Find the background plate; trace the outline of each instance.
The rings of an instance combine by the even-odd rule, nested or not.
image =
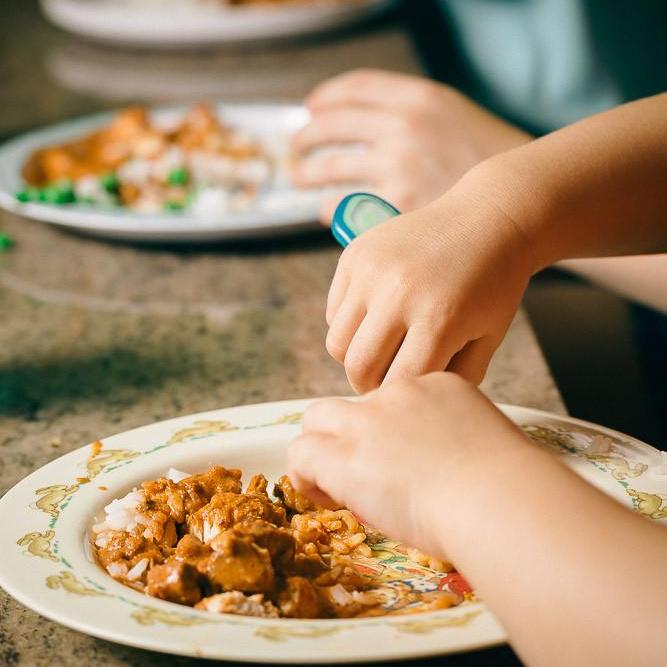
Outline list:
[[[311,4],[295,2],[292,6],[236,7],[216,6],[214,2],[206,4],[191,1],[147,0],[143,2],[122,0],[42,0],[42,8],[47,17],[57,26],[85,37],[109,43],[156,48],[192,47],[280,38],[289,38],[344,26],[379,12],[391,4],[391,0],[351,0],[322,2]]]
[[[318,227],[317,218],[322,191],[297,191],[289,184],[285,173],[280,174],[276,182],[248,209],[238,213],[228,213],[215,221],[203,221],[185,213],[163,214],[142,214],[120,209],[105,209],[79,205],[60,206],[16,201],[15,193],[24,187],[21,170],[29,154],[39,148],[80,136],[105,124],[113,117],[114,113],[104,113],[58,124],[22,135],[0,147],[0,206],[17,214],[94,236],[131,241],[164,242],[204,242],[281,235]],[[308,114],[303,106],[290,104],[259,104],[217,104],[216,108],[219,115],[233,126],[246,130],[267,144],[272,153],[285,156],[289,137],[307,122]],[[155,118],[166,118],[182,114],[189,107],[173,107],[152,110]]]

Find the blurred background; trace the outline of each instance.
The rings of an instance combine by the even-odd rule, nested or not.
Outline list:
[[[15,0],[4,5],[0,33],[0,143],[37,128],[92,113],[133,105],[191,104],[199,101],[300,103],[318,82],[359,67],[425,75],[456,87],[479,104],[536,136],[620,103],[667,90],[667,2],[663,0],[327,0],[303,3],[293,11],[286,2],[253,3],[235,16],[222,0],[42,0]],[[152,421],[227,405],[350,392],[343,371],[325,353],[324,297],[340,251],[324,227],[294,236],[213,245],[113,244],[75,235],[0,210],[0,485],[9,486],[52,458],[87,441]],[[667,450],[667,315],[558,269],[549,269],[533,278],[523,303],[565,404],[571,415],[604,424]],[[524,319],[520,314],[502,357],[492,394],[528,406],[563,409]],[[447,657],[450,665],[519,665],[509,647]],[[119,647],[105,648],[121,658],[108,664],[163,665],[163,656]],[[23,610],[17,605],[4,615],[15,636],[25,636]],[[9,633],[0,647],[0,664],[20,664]],[[77,657],[86,650],[83,637],[70,632],[65,654]],[[32,619],[44,637],[29,644],[52,646],[53,626]],[[169,664],[193,664],[175,657]]]
[[[205,46],[177,45],[143,42],[140,34],[131,45],[106,44],[55,27],[40,10],[36,0],[25,0],[6,5],[0,44],[0,139],[7,140],[26,130],[90,112],[136,103],[164,103],[200,100],[300,100],[318,81],[355,67],[376,67],[409,72],[420,71],[456,86],[477,101],[525,129],[540,134],[572,120],[626,100],[664,90],[667,68],[666,3],[655,0],[606,2],[455,0],[393,3],[386,11],[355,18],[356,24],[288,40],[267,36],[220,46],[209,34]],[[546,271],[534,278],[524,302],[570,413],[627,432],[663,448],[667,445],[667,322],[664,315],[556,270]],[[58,24],[71,23],[72,31],[87,32],[86,20],[77,24],[55,1],[44,6]],[[550,43],[554,61],[547,68],[534,57],[536,43]],[[557,93],[564,80],[575,92],[564,105]],[[173,5],[154,1],[151,11],[164,16]]]

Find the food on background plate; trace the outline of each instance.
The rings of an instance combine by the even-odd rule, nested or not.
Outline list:
[[[209,106],[201,103],[185,113],[177,123],[161,123],[152,118],[146,108],[134,107],[121,110],[108,125],[87,135],[63,144],[41,148],[30,156],[23,167],[23,177],[28,186],[16,195],[23,202],[35,201],[60,205],[83,203],[104,207],[117,206],[144,213],[187,210],[197,217],[213,217],[225,212],[242,210],[252,203],[261,189],[273,179],[276,167],[275,161],[259,141],[221,121]]]
[[[148,481],[105,507],[105,519],[92,527],[92,538],[98,563],[115,579],[148,595],[205,611],[264,617],[313,618],[346,618],[387,614],[375,581],[365,573],[363,565],[374,558],[367,531],[350,510],[343,508],[332,510],[316,506],[307,497],[295,491],[288,477],[282,476],[273,488],[273,497],[268,494],[268,482],[263,475],[254,475],[243,492],[240,470],[213,466],[207,472],[191,475],[170,469],[166,477]],[[446,608],[462,602],[461,597],[445,589],[437,591],[419,611]],[[445,573],[452,566],[410,549],[411,559]],[[402,613],[413,611],[407,606]]]
[[[137,5],[153,5],[162,6],[166,5],[177,6],[230,6],[234,7],[271,6],[288,6],[292,5],[297,6],[330,6],[350,4],[359,4],[360,0],[126,0]]]
[[[273,5],[271,4],[284,5],[294,4],[299,5],[322,5],[343,4],[357,1],[359,0],[216,0],[221,4],[236,6],[239,5]]]
[[[268,5],[314,5],[325,6],[351,4],[358,3],[360,0],[213,0],[223,5],[239,6]]]

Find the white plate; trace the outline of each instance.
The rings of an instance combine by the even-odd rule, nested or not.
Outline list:
[[[214,221],[198,219],[186,213],[142,214],[117,208],[109,209],[78,204],[63,206],[17,201],[15,194],[24,187],[21,171],[26,159],[34,150],[48,145],[60,143],[85,134],[109,122],[114,113],[105,113],[65,122],[25,134],[0,146],[0,207],[24,216],[94,236],[132,241],[163,242],[204,242],[286,234],[318,227],[317,218],[322,191],[297,191],[289,184],[285,173],[279,174],[275,182],[246,210],[236,213],[227,213]],[[308,114],[303,106],[289,104],[218,104],[217,110],[221,117],[235,127],[246,130],[267,144],[271,152],[283,158],[289,137],[307,122]],[[157,109],[152,112],[158,120],[181,115],[186,107]]]
[[[59,27],[91,39],[117,44],[157,48],[192,47],[280,38],[288,38],[328,30],[346,25],[382,11],[391,4],[392,0],[321,0],[317,3],[295,2],[286,6],[227,7],[210,2],[200,2],[184,0],[51,0],[41,0],[42,8],[48,18]]]
[[[301,400],[224,409],[157,423],[104,439],[101,453],[86,446],[53,461],[21,481],[0,500],[0,520],[4,528],[0,535],[0,585],[11,595],[31,609],[68,627],[119,643],[176,654],[256,662],[326,663],[393,659],[442,654],[490,646],[505,641],[505,633],[483,602],[471,601],[447,610],[412,615],[349,620],[320,620],[262,619],[210,614],[145,596],[110,579],[90,558],[87,536],[93,517],[113,498],[123,494],[143,480],[163,475],[169,466],[195,473],[213,463],[242,468],[245,477],[259,471],[274,480],[285,471],[285,452],[289,440],[298,433],[300,415],[310,401]],[[662,453],[632,438],[595,425],[526,408],[501,406],[504,412],[537,440],[555,449],[582,476],[624,504],[656,520],[667,522],[667,461]]]

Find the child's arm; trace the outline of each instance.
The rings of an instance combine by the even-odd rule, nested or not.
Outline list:
[[[447,194],[421,210],[388,221],[357,238],[344,251],[329,292],[327,349],[345,367],[352,386],[359,391],[371,390],[385,380],[449,368],[475,383],[480,381],[513,316],[532,273],[559,260],[573,257],[662,252],[667,251],[667,225],[663,214],[667,206],[667,94],[633,103],[585,120],[536,141],[491,158],[470,170]]]
[[[667,254],[656,254],[619,257],[590,258],[566,260],[556,266],[561,269],[576,274],[604,287],[617,292],[624,296],[663,312],[667,314]]]
[[[667,200],[667,93],[621,106],[591,117],[526,145],[496,156],[479,165],[479,173],[473,177],[485,182],[488,195],[514,220],[530,242],[537,270],[566,258],[621,255],[667,251],[667,220],[665,211]]]
[[[665,601],[667,597],[667,529],[618,505],[569,471],[551,454],[533,444],[473,387],[451,373],[438,373],[384,387],[359,404],[335,399],[318,403],[305,413],[303,433],[290,447],[290,474],[298,489],[345,504],[376,528],[436,556],[451,558],[499,618],[519,654],[530,665],[662,665],[667,647],[664,629]]]

